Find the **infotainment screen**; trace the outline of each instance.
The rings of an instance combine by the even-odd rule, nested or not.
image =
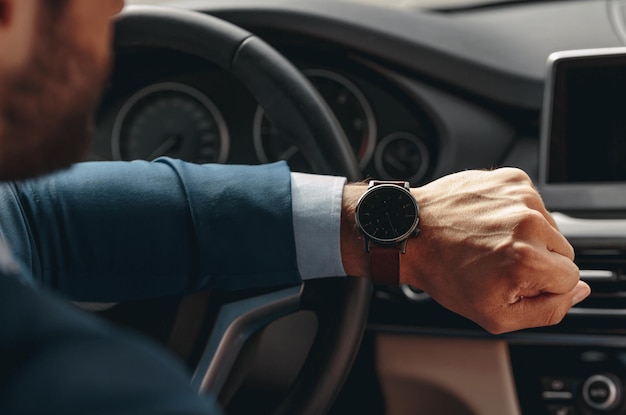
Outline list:
[[[550,209],[573,210],[626,210],[626,48],[571,51],[552,54],[548,60],[548,65],[542,127],[539,187],[545,203]]]

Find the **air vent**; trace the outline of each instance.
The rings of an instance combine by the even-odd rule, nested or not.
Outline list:
[[[592,289],[590,297],[585,300],[571,310],[569,314],[578,315],[610,317],[626,317],[626,220],[622,217],[611,219],[607,218],[589,217],[574,217],[557,212],[551,212],[560,230],[575,248],[576,254],[576,262],[581,272],[581,278],[589,283]]]
[[[585,280],[592,287],[592,295],[573,309],[572,314],[605,315],[626,315],[626,251],[615,249],[595,249],[587,248],[583,250],[577,250],[576,262],[580,269],[581,279]]]

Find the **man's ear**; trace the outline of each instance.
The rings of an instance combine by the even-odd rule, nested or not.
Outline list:
[[[33,44],[37,28],[37,17],[41,6],[39,3],[43,0],[0,0],[0,52],[0,73],[10,71],[20,70],[29,61],[33,48]]]

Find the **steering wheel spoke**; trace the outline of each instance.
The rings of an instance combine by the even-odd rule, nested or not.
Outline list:
[[[214,327],[191,381],[192,387],[202,393],[210,393],[219,396],[238,355],[241,351],[246,341],[256,332],[271,322],[294,312],[299,308],[303,286],[296,286],[226,304],[222,307],[215,322]]]

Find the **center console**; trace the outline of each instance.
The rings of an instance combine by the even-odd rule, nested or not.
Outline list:
[[[540,165],[538,188],[548,209],[552,211],[561,231],[576,249],[576,262],[581,271],[581,277],[592,286],[592,296],[571,310],[562,325],[555,328],[535,331],[534,341],[523,335],[511,337],[509,350],[522,414],[579,415],[614,415],[626,413],[626,113],[626,48],[556,52],[549,57],[542,123]]]
[[[510,345],[510,351],[522,413],[529,414],[569,415],[622,414],[626,413],[626,401],[624,397],[624,383],[626,379],[626,348],[619,348],[561,345],[547,346],[522,346]]]

